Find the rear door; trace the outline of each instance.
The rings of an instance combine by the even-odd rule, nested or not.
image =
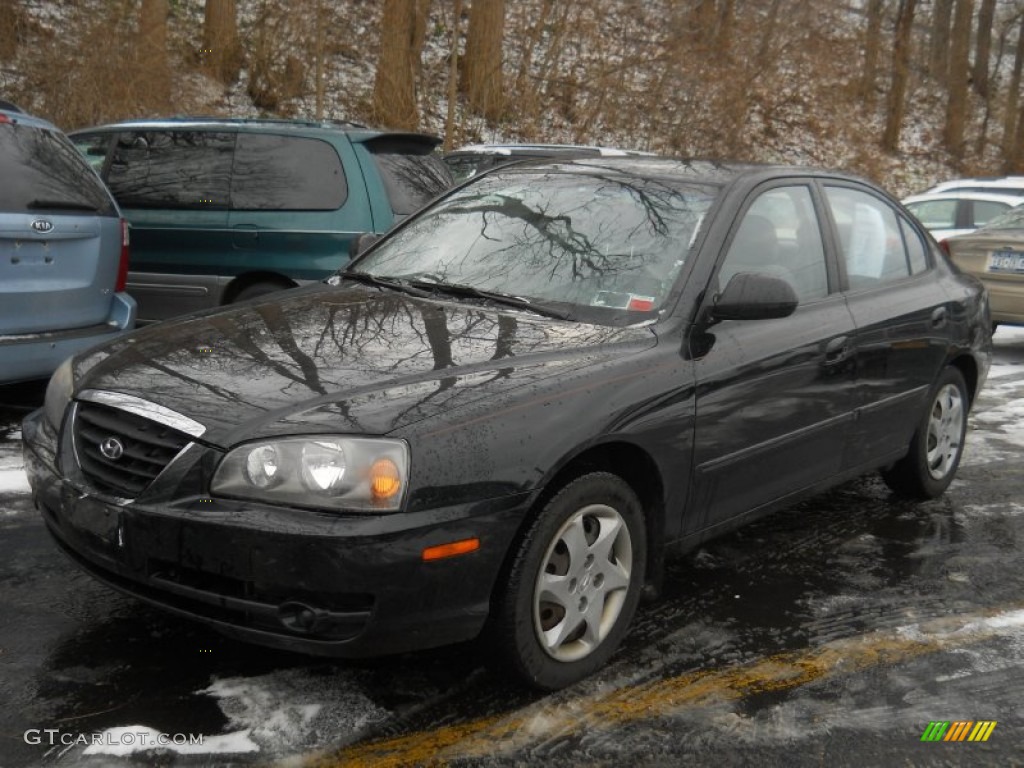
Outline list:
[[[107,183],[131,225],[131,255],[128,291],[138,302],[140,320],[157,320],[218,304],[226,254],[232,251],[232,239],[228,224],[230,177],[235,138],[233,132],[160,129],[138,129],[119,132],[107,164]]]
[[[856,325],[855,356],[858,380],[858,416],[852,430],[845,467],[859,467],[906,448],[924,408],[926,396],[944,361],[953,312],[937,271],[932,269],[926,241],[915,225],[890,202],[867,187],[837,182],[823,186],[831,217],[835,224],[847,301]]]
[[[224,255],[231,276],[248,272],[276,273],[297,280],[323,279],[337,270],[348,260],[350,243],[359,234],[370,229],[372,218],[361,175],[350,144],[344,137],[333,143],[319,138],[263,133],[239,132],[232,176],[229,222],[232,232],[232,250]]]
[[[108,316],[119,263],[121,243],[120,221],[116,207],[94,171],[63,135],[27,122],[0,122],[0,324],[0,333],[15,334],[79,328],[104,322]]]
[[[815,200],[811,183],[788,182],[755,192],[752,201],[738,220],[720,267],[715,290],[722,290],[732,275],[742,272],[756,272],[783,278],[792,284],[800,303],[793,315],[778,319],[751,321],[726,320],[708,328],[705,353],[697,359],[697,397],[695,505],[705,513],[704,526],[712,526],[825,481],[841,471],[849,427],[853,420],[855,371],[850,354],[855,325],[838,286],[834,265],[826,258],[819,206]]]

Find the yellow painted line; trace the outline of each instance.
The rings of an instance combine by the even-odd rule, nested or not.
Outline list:
[[[588,731],[609,729],[723,701],[733,701],[766,692],[788,690],[825,678],[842,676],[886,664],[895,664],[948,647],[962,647],[994,636],[1007,627],[1024,627],[1024,611],[1012,621],[986,625],[984,615],[944,618],[913,627],[912,631],[880,632],[831,642],[805,651],[781,654],[743,665],[717,670],[700,671],[584,696],[570,692],[554,695],[521,710],[390,738],[356,744],[311,756],[304,764],[316,768],[404,768],[427,765],[440,766],[450,759],[511,753],[543,740]],[[966,736],[972,723],[960,722],[953,725]],[[944,740],[957,740],[951,731]]]

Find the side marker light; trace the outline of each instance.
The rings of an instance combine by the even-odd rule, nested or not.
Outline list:
[[[422,557],[423,561],[427,562],[446,558],[469,553],[478,550],[480,546],[480,540],[476,537],[430,547],[423,550]]]

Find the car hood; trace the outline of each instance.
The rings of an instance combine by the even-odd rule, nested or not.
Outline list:
[[[153,402],[196,420],[207,428],[202,440],[224,447],[251,438],[306,432],[385,434],[485,397],[493,397],[550,376],[591,365],[599,358],[624,355],[651,346],[656,340],[650,327],[617,328],[556,320],[474,304],[427,300],[374,288],[317,286],[272,295],[235,307],[153,325],[97,349],[76,361],[76,392],[91,389],[124,393]]]

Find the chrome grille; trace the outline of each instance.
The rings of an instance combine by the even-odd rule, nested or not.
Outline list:
[[[74,419],[75,448],[81,470],[92,484],[99,490],[120,497],[133,498],[144,490],[192,439],[188,434],[150,419],[115,408],[91,402],[79,402]],[[113,437],[120,449],[108,442],[109,451],[105,454],[101,446]]]

